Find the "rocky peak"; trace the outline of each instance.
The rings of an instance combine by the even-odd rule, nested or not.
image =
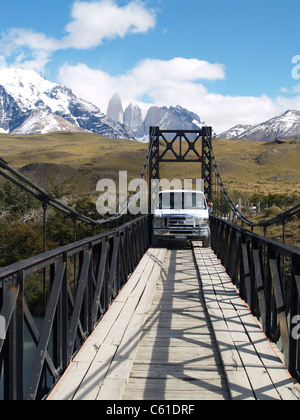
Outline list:
[[[69,88],[48,81],[35,72],[30,70],[9,68],[2,68],[0,71],[0,132],[12,134],[31,134],[65,130],[71,131],[84,130],[100,134],[109,138],[114,138],[135,140],[132,131],[121,124],[112,120],[106,116],[94,105],[77,97]]]
[[[180,106],[174,107],[151,107],[148,112],[146,116],[144,125],[145,127],[145,132],[148,132],[150,126],[158,126],[162,129],[169,130],[175,129],[188,130],[197,130],[205,124],[196,114]]]
[[[143,117],[142,112],[139,106],[135,105],[134,107],[131,102],[124,112],[124,124],[131,129],[136,137],[139,138],[144,136],[144,132]]]
[[[120,96],[116,93],[109,101],[107,111],[107,116],[113,120],[114,122],[123,124],[123,109],[122,102]]]

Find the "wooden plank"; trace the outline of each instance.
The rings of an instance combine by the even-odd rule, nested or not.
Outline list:
[[[259,399],[263,400],[272,399],[298,399],[290,377],[278,355],[265,336],[259,323],[251,314],[249,308],[238,295],[236,289],[215,255],[209,250],[201,249],[194,243],[194,251],[203,285],[203,291],[207,307],[215,333],[225,369],[232,399]]]
[[[77,390],[73,397],[73,400],[95,400],[100,390],[102,384],[108,372],[112,362],[115,354],[117,350],[117,346],[109,343],[104,343],[100,348],[97,353],[95,358],[88,368]],[[72,380],[72,376],[69,376],[68,381]]]
[[[220,373],[216,375],[215,367],[207,366],[193,368],[189,367],[183,367],[179,365],[174,365],[171,374],[169,367],[164,365],[158,364],[140,364],[136,363],[131,373],[131,378],[157,379],[161,378],[165,379],[178,378],[176,379],[199,378],[205,380],[211,380],[213,381],[217,378],[224,379],[224,375]]]
[[[105,399],[121,399],[124,391],[124,389],[130,375],[134,361],[143,326],[145,319],[145,315],[134,315],[118,348],[103,382],[99,393],[97,396],[97,400]]]
[[[50,395],[48,396],[47,400],[55,400],[57,401],[72,400],[78,389],[88,369],[89,369],[90,363],[78,362],[71,362],[71,363],[65,373],[63,379],[61,379],[52,391]],[[73,378],[69,379],[66,378]]]
[[[165,250],[154,250],[154,254],[149,259],[150,263],[145,266],[139,283],[127,300],[124,310],[127,312],[120,315],[120,321],[114,325],[123,334],[121,341],[117,343],[115,336],[113,340],[114,344],[118,344],[118,348],[112,362],[109,370],[103,382],[99,393],[97,397],[98,400],[105,399],[120,399],[123,393],[125,386],[130,374],[135,357],[143,326],[146,319],[145,313],[147,308],[144,303],[151,299],[151,293],[149,296],[149,289],[148,285],[152,283],[155,285],[160,273],[161,268],[166,252]]]
[[[227,324],[223,318],[223,315],[219,310],[216,314],[216,309],[208,308],[208,311],[210,315],[223,365],[226,375],[231,399],[236,400],[254,400],[255,396],[253,392],[247,375],[244,368],[242,361],[230,334],[228,334]]]
[[[165,399],[176,400],[185,398],[189,400],[196,399],[227,399],[228,395],[220,362],[216,356],[216,347],[204,313],[199,293],[199,283],[192,255],[191,249],[177,250],[170,249],[167,254],[161,276],[158,282],[152,304],[144,328],[129,381],[125,389],[123,399],[152,399],[161,400]]]
[[[91,363],[102,343],[104,343],[113,326],[116,322],[128,298],[136,287],[140,280],[144,270],[151,262],[153,257],[156,258],[158,250],[149,249],[141,261],[136,270],[131,277],[112,304],[108,311],[104,316],[100,323],[98,324],[99,328],[96,328],[85,344],[79,352],[76,358],[77,361],[89,361]]]
[[[247,323],[248,326],[252,325],[252,328],[248,328],[250,338],[252,343],[264,366],[267,370],[270,378],[282,400],[295,400],[299,399],[296,391],[291,380],[291,377],[284,364],[279,356],[279,351],[275,347],[275,345],[270,343],[265,336],[262,339],[262,332],[254,317],[249,313],[247,314],[243,313],[243,322]]]
[[[240,298],[237,294],[235,295],[231,293],[229,296],[229,300],[235,308],[240,320],[241,324],[246,326],[245,330],[246,330],[257,354],[263,365],[267,370],[269,377],[281,398],[282,399],[295,400],[300,399],[291,380],[291,377],[280,357],[278,349],[275,349],[275,344],[271,344],[262,331],[262,327],[251,313],[249,307]],[[230,291],[232,284],[225,275],[220,277],[224,288]]]
[[[157,347],[176,347],[174,348],[182,347],[182,351],[184,351],[184,348],[188,346],[191,349],[195,349],[201,347],[206,348],[211,348],[212,344],[212,340],[210,336],[205,336],[210,338],[207,340],[200,339],[198,334],[194,336],[196,338],[190,337],[191,338],[186,337],[184,341],[180,336],[174,337],[171,333],[168,337],[160,337],[156,344]],[[140,346],[141,349],[153,346],[156,337],[152,336],[151,338],[147,337],[144,337],[142,342]]]
[[[126,379],[122,378],[114,379],[116,378],[107,378],[109,379],[105,379],[98,395],[96,399],[99,401],[102,400],[111,400],[115,401],[117,400],[121,400],[123,395],[123,391],[126,385],[127,381]]]
[[[192,401],[211,400],[209,401],[218,400],[226,400],[227,397],[219,393],[212,391],[211,392],[198,390],[197,392],[192,393],[189,391],[182,391],[178,390],[177,392],[173,391],[164,391],[160,390],[159,393],[151,390],[147,391],[142,390],[133,392],[129,391],[125,391],[125,393],[123,396],[123,400],[129,400],[158,401],[166,400],[169,401]]]
[[[165,258],[166,254],[166,249],[161,249],[159,254],[158,257],[158,264],[155,264],[151,277],[148,279],[146,287],[145,292],[142,297],[136,310],[136,313],[139,314],[139,313],[144,314],[148,312],[152,304],[152,303],[156,289],[157,284],[157,280],[160,274],[162,266],[162,264]]]
[[[155,284],[160,274],[161,267],[166,251],[164,250],[150,248],[125,286],[93,333],[89,338],[51,394],[48,399],[73,399],[77,400],[108,399],[109,395],[113,397],[121,396],[126,382],[129,377],[136,350],[146,317],[139,304],[143,295],[149,292],[147,287],[149,279]],[[139,308],[138,315],[134,312]]]
[[[154,391],[158,394],[160,392],[172,392],[180,398],[180,394],[183,390],[191,393],[208,393],[206,392],[220,393],[222,396],[222,381],[220,378],[216,379],[215,377],[210,376],[209,378],[193,379],[187,380],[187,377],[183,380],[176,378],[149,378],[138,378],[130,379],[126,387],[126,392],[132,391],[133,392],[141,390]]]
[[[238,351],[243,363],[245,370],[250,382],[254,393],[257,400],[280,400],[280,397],[275,387],[270,378],[266,369],[261,360],[258,356],[252,343],[235,343]]]
[[[101,346],[104,342],[113,324],[117,320],[122,309],[125,303],[116,301],[112,305],[102,320],[98,325],[92,334],[88,339],[82,348],[81,348],[76,356],[75,360],[79,362],[85,362],[92,363],[95,357]]]

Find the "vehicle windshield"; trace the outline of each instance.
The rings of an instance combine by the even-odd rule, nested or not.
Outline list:
[[[178,210],[180,209],[191,210],[195,209],[200,210],[204,210],[207,208],[205,199],[203,194],[195,192],[188,192],[167,192],[159,194],[158,205],[158,209],[165,210]]]

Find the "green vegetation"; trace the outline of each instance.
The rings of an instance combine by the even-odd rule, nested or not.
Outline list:
[[[0,143],[1,157],[49,192],[78,211],[94,219],[98,219],[95,203],[98,196],[95,188],[99,179],[108,178],[118,181],[119,171],[128,171],[128,181],[134,178],[139,178],[148,145],[122,140],[110,140],[96,134],[78,133],[55,133],[47,135],[19,136],[0,135]],[[241,198],[243,202],[261,203],[262,213],[257,216],[250,213],[245,215],[255,221],[266,220],[300,201],[300,167],[299,162],[300,140],[271,143],[259,143],[213,139],[214,151],[224,183],[232,197],[237,202]],[[40,202],[7,181],[0,178],[0,268],[43,252],[43,210]],[[47,214],[47,251],[74,241],[74,221],[48,207]],[[25,288],[26,302],[38,314],[43,312],[43,299],[46,291],[42,273],[35,273],[27,279]],[[201,163],[190,163],[172,164],[166,163],[161,166],[161,178],[197,179],[201,177]],[[299,219],[297,218],[285,226],[286,243],[299,246]],[[77,222],[76,232],[78,240],[93,235],[92,227]],[[282,227],[275,226],[268,229],[267,235],[278,240],[282,240]],[[224,200],[220,203],[226,212]],[[263,234],[262,228],[256,232]],[[96,233],[100,233],[102,229],[97,229]],[[269,210],[263,211],[267,205]]]
[[[139,177],[148,145],[129,141],[107,139],[97,134],[81,133],[54,133],[45,135],[21,136],[0,135],[1,157],[60,199],[62,199],[69,205],[90,217],[98,220],[95,203],[98,196],[96,189],[97,182],[105,177],[118,181],[119,171],[128,170],[128,181]],[[213,148],[224,183],[232,197],[237,202],[240,197],[243,202],[261,203],[262,210],[267,204],[269,209],[267,213],[263,211],[257,218],[268,218],[277,212],[300,202],[300,167],[299,163],[300,149],[300,140],[288,140],[272,143],[256,143],[248,141],[237,141],[213,139]],[[5,180],[0,179],[0,266],[4,266],[39,253],[43,251],[43,212],[41,203]],[[52,209],[47,210],[47,249],[58,247],[74,240],[74,222],[64,215],[58,214]],[[164,163],[161,168],[161,178],[198,179],[201,175],[201,163],[189,163],[175,164]],[[77,223],[77,240],[92,235],[92,227]],[[299,241],[299,226],[291,225],[290,242],[296,245]],[[273,236],[280,238],[280,233]],[[279,209],[272,209],[274,205]]]
[[[74,197],[97,195],[96,190],[97,183],[100,179],[107,178],[118,180],[118,170],[127,171],[129,180],[138,177],[145,158],[145,154],[148,146],[137,142],[107,139],[100,135],[89,133],[71,133],[65,132],[42,135],[19,136],[0,135],[0,143],[1,157],[17,169],[22,169],[23,174],[37,182],[40,186],[49,190],[51,187],[49,179],[55,179],[58,184],[63,184],[65,189]]]

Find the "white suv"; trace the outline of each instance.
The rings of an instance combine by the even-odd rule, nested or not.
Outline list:
[[[210,243],[209,210],[204,193],[200,191],[180,190],[160,191],[154,208],[153,227],[153,245],[157,246],[160,240],[174,240],[178,239],[193,240],[198,240],[203,241],[204,247],[209,247]]]

